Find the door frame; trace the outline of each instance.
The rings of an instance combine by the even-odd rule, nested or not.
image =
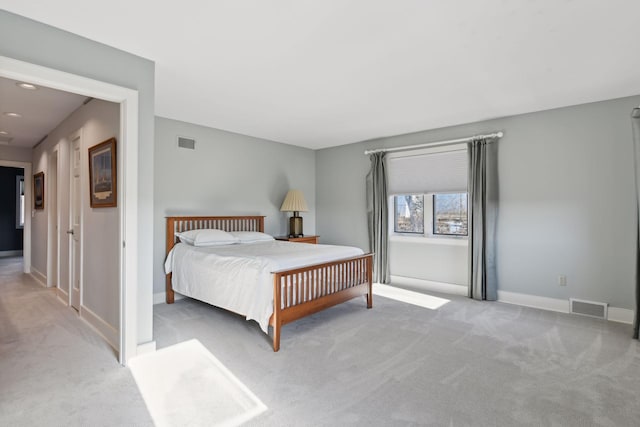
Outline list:
[[[82,297],[84,271],[84,261],[83,252],[84,244],[83,240],[84,234],[83,226],[84,220],[84,212],[82,198],[82,155],[81,151],[78,160],[79,177],[80,183],[78,190],[78,194],[74,194],[74,141],[79,139],[78,146],[79,150],[82,150],[82,136],[83,130],[81,127],[67,136],[69,156],[68,165],[69,186],[68,215],[66,227],[66,234],[69,242],[68,253],[69,284],[68,297],[68,306],[74,308],[80,313],[83,302]],[[78,203],[79,214],[80,218],[79,232],[80,236],[76,247],[74,249],[74,235],[69,233],[73,228],[74,203]],[[75,280],[79,281],[78,302],[77,307],[73,305]],[[75,263],[77,258],[79,261],[79,265],[77,273],[79,277],[75,277],[76,272]],[[80,197],[76,202],[75,197]],[[77,249],[79,253],[75,253]]]
[[[55,209],[51,209],[52,204],[48,204],[47,215],[48,232],[47,249],[47,269],[46,273],[47,279],[47,287],[56,287],[56,291],[59,286],[60,280],[60,255],[59,250],[60,246],[59,242],[60,216],[60,188],[59,186],[61,173],[60,172],[59,144],[55,144],[47,160],[47,169],[50,176],[51,174],[50,169],[54,156],[56,161],[55,177],[47,180],[48,199],[55,195]],[[53,254],[55,254],[55,263],[53,260]],[[55,269],[55,278],[52,273]],[[53,189],[55,185],[55,192]]]
[[[137,323],[138,307],[137,303],[138,253],[138,169],[139,101],[138,91],[131,89],[50,68],[45,67],[7,57],[0,56],[0,76],[44,86],[120,104],[120,148],[117,152],[117,161],[120,166],[117,170],[119,227],[120,242],[119,247],[120,272],[119,295],[119,362],[124,365],[137,354]],[[30,242],[31,238],[30,217],[25,222],[25,242],[29,242],[28,263],[25,255],[25,271],[31,264]],[[28,170],[25,166],[25,187],[30,190],[31,183],[31,164],[28,164]]]
[[[14,161],[4,160],[0,159],[0,166],[20,168],[23,168],[24,172],[25,212],[25,219],[23,227],[23,272],[27,274],[31,274],[31,222],[33,205],[32,202],[32,164],[27,162]]]

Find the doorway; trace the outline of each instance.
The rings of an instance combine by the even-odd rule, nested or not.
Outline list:
[[[118,150],[118,164],[122,166],[117,170],[117,178],[122,190],[118,192],[119,237],[121,242],[119,246],[119,328],[118,333],[119,349],[118,356],[120,363],[124,364],[137,353],[137,319],[138,315],[137,288],[138,271],[137,262],[125,262],[125,258],[138,260],[138,144],[138,92],[134,90],[5,57],[0,56],[0,76],[88,96],[120,104],[120,133],[122,149]],[[25,270],[30,270],[30,249],[31,233],[25,220],[25,243],[29,243],[29,248],[25,248]],[[29,189],[31,185],[31,163],[25,169],[25,188]],[[31,193],[27,199],[31,202]]]

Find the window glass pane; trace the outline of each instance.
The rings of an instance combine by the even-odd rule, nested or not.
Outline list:
[[[467,193],[449,193],[447,194],[437,194],[433,196],[433,210],[434,214],[433,233],[444,235],[468,235]]]
[[[24,187],[24,176],[17,176],[17,186],[16,190],[17,194],[16,201],[16,228],[23,228],[24,226],[25,209],[24,202],[25,204]]]
[[[20,221],[19,225],[22,226],[24,226],[24,216],[25,212],[24,205],[25,197],[26,196],[22,195],[20,197]]]
[[[394,196],[394,231],[398,233],[415,233],[424,234],[424,200],[422,195],[400,195],[398,196]]]

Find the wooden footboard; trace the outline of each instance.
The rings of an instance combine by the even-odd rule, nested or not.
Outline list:
[[[273,348],[275,352],[279,351],[281,326],[301,318],[362,295],[367,297],[367,308],[372,308],[372,254],[366,254],[361,256],[291,270],[274,272],[274,312],[270,319],[270,324],[273,328]]]

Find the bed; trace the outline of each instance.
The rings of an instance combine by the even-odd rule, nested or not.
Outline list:
[[[264,232],[264,216],[178,216],[167,217],[166,238],[166,249],[168,272],[166,279],[166,303],[173,304],[177,292],[257,320],[264,332],[268,333],[268,326],[272,327],[273,351],[277,352],[280,347],[280,332],[283,325],[354,298],[364,295],[367,308],[372,308],[372,254],[353,253],[338,246],[335,253],[329,253],[330,245],[316,245],[287,242],[260,242],[249,248],[250,255],[244,258],[236,254],[238,244],[230,248],[200,249],[189,248],[176,237],[176,233],[202,229],[217,229],[229,232]],[[254,292],[261,301],[268,297],[268,311],[258,304],[258,314],[246,314],[253,310],[246,305],[232,306],[218,304],[208,285],[212,282],[224,282],[213,276],[206,280],[204,273],[193,273],[189,268],[200,270],[207,269],[207,274],[218,274],[213,270],[218,267],[222,270],[237,268],[242,270],[233,270],[235,277],[243,277],[237,281],[244,283],[256,280],[251,291],[237,287],[239,292]],[[263,249],[277,253],[266,261],[265,257],[256,255]],[[322,252],[321,258],[305,257],[305,253]],[[174,291],[173,275],[182,278]],[[288,257],[292,247],[301,256]],[[264,268],[272,268],[264,278]],[[231,284],[227,283],[226,289],[233,291]],[[312,259],[323,261],[310,263]]]

